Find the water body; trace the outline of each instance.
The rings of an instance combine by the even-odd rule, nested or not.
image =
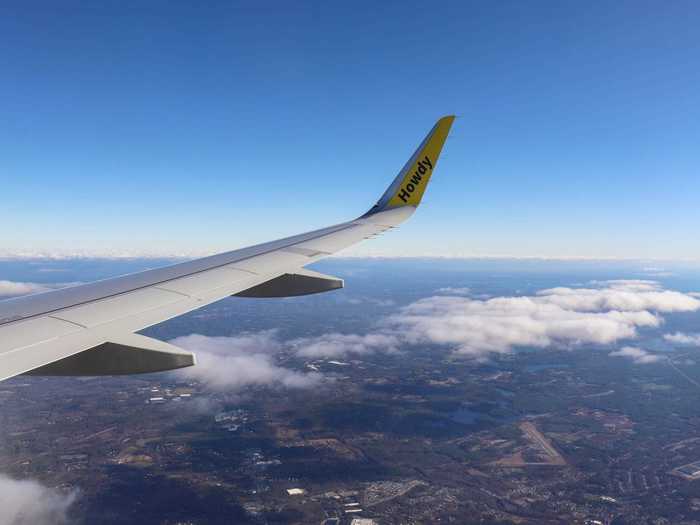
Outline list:
[[[450,417],[453,421],[465,424],[474,424],[483,419],[484,415],[471,409],[467,407],[463,407],[450,414]]]
[[[450,414],[449,418],[456,422],[470,425],[482,423],[502,423],[511,421],[517,419],[518,415],[513,413],[510,402],[504,399],[491,403],[480,403],[477,405],[464,405]]]

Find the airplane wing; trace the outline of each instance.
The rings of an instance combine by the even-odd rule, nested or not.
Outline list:
[[[67,288],[0,301],[0,381],[21,374],[44,375],[109,375],[153,372],[195,365],[195,356],[188,351],[135,332],[232,295],[247,297],[279,297],[315,293],[342,288],[342,280],[303,269],[308,265],[351,245],[395,227],[412,215],[422,198],[454,119],[449,115],[438,121],[376,204],[366,213],[355,220],[274,241],[169,266]]]

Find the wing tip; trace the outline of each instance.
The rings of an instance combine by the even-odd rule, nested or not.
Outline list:
[[[457,115],[448,114],[439,118],[413,154],[376,204],[366,213],[362,217],[368,216],[389,209],[403,207],[418,207],[451,128]]]

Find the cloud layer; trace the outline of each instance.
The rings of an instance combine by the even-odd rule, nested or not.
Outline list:
[[[543,348],[556,344],[573,344],[588,343],[609,344],[621,339],[634,337],[638,326],[656,327],[661,320],[648,311],[636,312],[581,312],[564,308],[556,304],[530,297],[496,298],[483,301],[453,297],[430,297],[408,306],[388,320],[390,328],[400,333],[408,343],[433,343],[453,346],[458,353],[472,355],[509,352],[516,346],[527,346]]]
[[[483,299],[453,294],[428,297],[414,302],[380,320],[375,331],[364,335],[333,333],[281,342],[273,331],[245,334],[234,337],[211,337],[195,334],[175,339],[172,343],[196,352],[199,364],[184,372],[218,389],[238,389],[252,385],[263,385],[300,388],[314,386],[322,380],[320,375],[303,373],[278,366],[273,356],[281,351],[291,352],[302,358],[336,358],[351,355],[364,355],[377,352],[397,352],[404,345],[429,344],[445,346],[461,355],[480,358],[492,353],[508,353],[519,347],[549,348],[568,348],[583,344],[610,345],[637,337],[639,329],[659,327],[663,322],[662,314],[700,310],[700,299],[688,294],[663,289],[657,282],[645,280],[616,280],[592,283],[587,287],[559,287],[542,290],[528,296]],[[627,346],[612,352],[611,356],[628,358],[639,364],[655,362],[659,357],[637,347]],[[664,336],[669,341],[686,344],[700,344],[700,335],[678,334]]]
[[[349,354],[365,354],[380,351],[386,351],[390,352],[397,351],[400,342],[397,336],[389,334],[370,334],[364,335],[332,333],[316,337],[295,339],[292,344],[296,349],[297,354],[303,357],[337,357]]]
[[[30,282],[21,282],[5,280],[0,280],[0,296],[5,297],[10,297],[30,294],[48,290],[48,286],[42,284]]]
[[[419,300],[402,308],[395,314],[383,319],[374,333],[363,335],[335,333],[293,341],[296,352],[303,357],[337,357],[353,354],[359,355],[381,351],[396,351],[404,344],[435,344],[448,346],[458,354],[479,357],[492,353],[507,353],[518,347],[570,347],[583,344],[608,345],[637,337],[639,328],[655,328],[663,324],[663,313],[695,311],[700,309],[700,300],[693,295],[664,289],[658,282],[649,280],[614,280],[593,282],[587,287],[560,287],[541,290],[530,296],[481,299],[466,296],[468,289],[442,288],[437,295]],[[700,338],[678,334],[666,338],[678,342],[700,344]],[[637,355],[638,362],[653,362],[655,355]]]
[[[67,523],[67,511],[76,499],[76,492],[67,494],[48,488],[35,481],[25,480],[15,480],[0,473],[0,525],[59,525]]]
[[[79,282],[44,283],[27,282],[4,280],[0,280],[0,297],[7,298],[37,293],[82,284]]]
[[[436,290],[436,293],[440,295],[448,295],[467,296],[471,295],[471,290],[467,287],[444,287]]]
[[[519,346],[543,348],[551,346],[569,346],[581,344],[609,344],[636,337],[640,327],[659,327],[663,320],[660,313],[700,310],[700,300],[687,294],[662,289],[655,281],[625,280],[594,282],[592,287],[580,288],[559,287],[539,291],[534,296],[506,297],[478,300],[469,297],[435,296],[412,303],[385,321],[383,330],[409,343],[431,343],[451,346],[457,353],[473,356],[480,356],[490,353],[506,353]]]
[[[212,388],[222,390],[235,390],[254,385],[277,386],[292,388],[304,388],[317,385],[322,378],[317,374],[305,374],[278,366],[272,357],[282,349],[282,345],[276,337],[273,331],[258,332],[231,337],[212,337],[196,334],[176,338],[170,342],[175,345],[195,352],[197,357],[197,365],[183,370],[184,373],[205,383]]]
[[[677,332],[673,334],[665,334],[664,337],[665,340],[676,344],[694,346],[700,346],[700,334],[688,334],[680,332]]]
[[[609,353],[610,356],[617,357],[624,357],[632,360],[633,364],[648,364],[656,362],[660,360],[661,356],[653,354],[645,350],[638,347],[626,346],[618,350]]]
[[[604,287],[598,288],[571,288],[561,287],[539,291],[537,295],[552,304],[556,304],[568,310],[593,312],[608,311],[615,311],[638,312],[646,310],[651,310],[665,313],[687,311],[694,311],[700,309],[700,300],[684,293],[662,289],[657,282],[645,280],[614,280],[596,283]]]

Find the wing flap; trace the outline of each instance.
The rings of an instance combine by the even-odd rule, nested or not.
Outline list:
[[[294,253],[286,250],[279,250],[272,252],[252,257],[232,264],[231,267],[237,269],[260,275],[270,274],[278,272],[283,272],[287,269],[291,268],[300,267],[310,262],[308,257],[298,253]]]
[[[0,331],[0,360],[5,359],[8,354],[39,344],[43,342],[50,341],[83,330],[80,326],[58,319],[47,316],[13,323],[2,327]]]
[[[111,297],[95,302],[69,308],[53,313],[54,317],[88,328],[100,325],[130,314],[148,310],[181,300],[183,295],[155,287],[147,288]]]
[[[157,288],[193,297],[199,297],[209,291],[247,281],[252,277],[251,273],[237,269],[227,264],[226,266],[193,275],[172,280],[160,284]]]
[[[356,221],[355,227],[329,235],[325,235],[312,240],[301,242],[296,247],[316,252],[321,252],[334,253],[339,251],[360,241],[378,233],[382,232],[385,228],[376,224]]]

